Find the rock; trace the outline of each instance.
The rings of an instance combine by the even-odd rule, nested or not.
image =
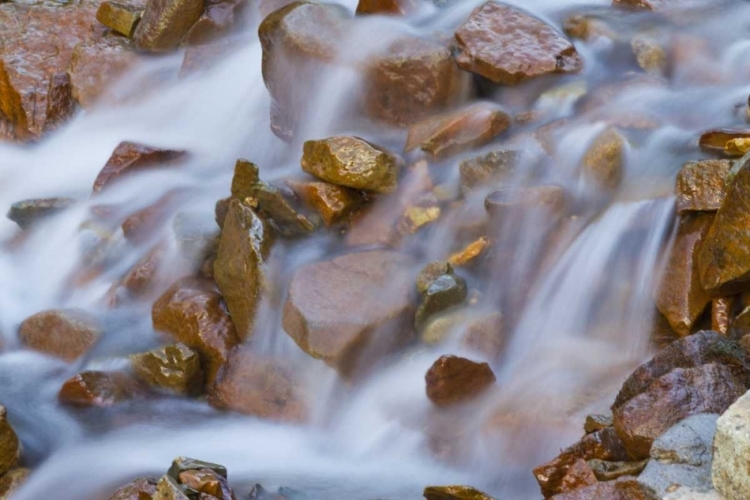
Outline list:
[[[251,208],[239,200],[233,199],[229,205],[229,209],[224,222],[214,267],[214,278],[223,295],[233,322],[241,339],[245,339],[253,334],[255,315],[261,300],[263,290],[266,286],[264,271],[264,264],[270,250],[271,240],[267,227]]]
[[[201,210],[190,210],[177,213],[173,218],[172,227],[175,241],[182,255],[192,262],[203,261],[211,256],[215,255],[218,245],[220,233],[220,228],[216,227],[216,222],[209,212]]]
[[[653,494],[645,487],[639,483],[635,478],[624,477],[615,481],[603,482],[598,483],[569,492],[556,495],[551,500],[654,500]]]
[[[27,229],[37,222],[61,212],[75,204],[76,200],[69,198],[46,198],[42,199],[32,199],[20,201],[12,204],[6,216],[18,225],[22,229]]]
[[[510,117],[504,109],[496,104],[480,102],[436,117],[432,117],[417,123],[410,127],[407,138],[405,148],[407,152],[418,148],[436,158],[444,158],[474,148],[487,144],[508,129],[510,125]]]
[[[576,490],[597,483],[598,481],[593,471],[589,466],[586,461],[578,458],[567,470],[562,478],[560,485],[560,492],[563,493]]]
[[[304,171],[324,181],[341,186],[379,193],[387,193],[396,189],[398,174],[403,165],[403,160],[393,153],[357,137],[341,136],[335,136],[328,139],[305,141],[301,164]]]
[[[494,500],[492,497],[470,486],[431,486],[425,488],[423,494],[424,498],[428,500]]]
[[[418,331],[422,329],[430,317],[438,314],[452,307],[462,304],[466,298],[467,292],[467,286],[465,280],[461,277],[450,274],[446,274],[439,277],[432,282],[424,293],[422,302],[416,312],[415,319],[415,327]]]
[[[155,494],[152,496],[153,500],[188,500],[189,498],[183,488],[171,476],[165,475],[158,481]]]
[[[154,303],[152,310],[152,317],[154,328],[174,336],[177,340],[198,351],[201,355],[202,367],[209,383],[213,381],[220,367],[226,362],[229,350],[241,341],[224,307],[221,296],[211,281],[189,278],[177,282]]]
[[[377,355],[382,355],[409,341],[413,336],[406,323],[413,310],[411,304],[411,284],[408,278],[411,261],[404,255],[394,252],[378,250],[346,254],[331,260],[304,265],[294,273],[283,312],[283,327],[304,351],[317,358],[321,358],[344,374],[350,374],[363,356],[363,351],[368,351],[368,361],[374,361]]]
[[[713,445],[713,465],[712,472],[713,484],[717,491],[728,500],[739,500],[745,498],[750,490],[750,471],[747,466],[750,456],[750,434],[748,430],[750,419],[750,392],[748,392],[731,405],[725,413],[718,419],[716,433]]]
[[[194,490],[211,496],[220,500],[234,500],[234,494],[226,479],[211,469],[201,469],[197,470],[191,470],[180,473],[179,478],[180,483]]]
[[[45,127],[50,131],[56,129],[74,115],[76,110],[75,93],[69,72],[51,74],[47,94],[46,122]]]
[[[726,336],[730,328],[731,316],[733,313],[735,301],[733,297],[720,297],[712,300],[711,315],[711,329],[722,335]]]
[[[306,418],[308,411],[299,389],[300,383],[288,366],[274,359],[262,357],[254,353],[249,348],[242,346],[233,351],[225,367],[209,391],[209,401],[213,406],[267,419],[300,422]]]
[[[398,39],[368,62],[364,70],[364,88],[363,92],[365,109],[369,117],[399,126],[410,125],[459,102],[465,93],[468,86],[468,75],[460,71],[456,65],[449,49],[443,45],[432,41],[414,37],[405,37]],[[368,0],[361,0],[359,6]],[[377,0],[378,3],[386,3],[382,0]],[[391,0],[385,0],[389,3],[396,3]]]
[[[653,38],[647,35],[636,35],[631,42],[631,47],[639,66],[647,72],[659,75],[665,72],[667,61],[667,57],[664,48]]]
[[[0,477],[0,499],[7,500],[12,497],[13,497],[15,492],[20,489],[27,480],[31,471],[26,468],[17,468],[9,471]]]
[[[152,478],[139,478],[132,481],[126,485],[118,489],[108,500],[144,500],[151,499],[156,492],[157,480]]]
[[[699,139],[699,146],[704,149],[723,152],[727,144],[730,140],[739,139],[750,138],[750,130],[734,129],[729,129],[724,128],[720,129],[712,129],[704,132]]]
[[[416,286],[417,290],[421,295],[425,295],[432,284],[439,278],[444,275],[453,275],[453,269],[450,263],[443,261],[433,261],[424,266],[419,273],[416,280]]]
[[[184,39],[184,43],[191,45],[207,44],[221,37],[230,33],[237,24],[249,2],[245,0],[205,0],[205,8],[199,19],[195,22],[186,35]]]
[[[339,222],[348,217],[363,204],[363,197],[355,190],[319,181],[287,181],[290,186],[306,205],[315,210],[321,217],[326,225],[330,226]]]
[[[704,160],[696,162],[689,162],[685,164],[678,174],[676,183],[677,207],[678,214],[690,211],[716,211],[721,207],[726,195],[726,184],[732,164],[731,160]]]
[[[94,193],[100,192],[115,181],[126,175],[139,171],[164,166],[170,166],[187,157],[186,151],[167,150],[130,142],[122,142],[117,147],[95,180],[93,188]]]
[[[423,227],[439,219],[442,212],[438,205],[431,205],[429,206],[417,206],[407,207],[398,224],[398,228],[401,234],[413,234]]]
[[[537,212],[541,215],[559,216],[566,206],[566,194],[562,187],[553,185],[522,188],[504,188],[491,192],[485,199],[485,209],[490,216],[500,220],[504,217],[523,215],[529,215],[531,211]]]
[[[105,26],[129,38],[133,36],[136,27],[143,13],[143,9],[141,5],[132,5],[110,1],[103,1],[100,5],[96,15],[96,19]]]
[[[609,415],[595,414],[587,415],[584,425],[584,433],[589,434],[606,428],[612,426],[612,417]]]
[[[513,85],[527,79],[553,73],[574,73],[580,71],[582,62],[573,45],[560,33],[549,25],[519,9],[511,6],[489,1],[476,9],[465,23],[455,33],[458,53],[456,59],[458,66],[465,70],[476,73],[498,84]],[[517,33],[523,33],[529,36],[519,37]]]
[[[605,192],[612,192],[618,188],[622,178],[624,166],[624,151],[626,144],[626,139],[614,128],[607,128],[596,137],[585,154],[582,161],[582,176],[592,186]]]
[[[491,187],[504,179],[514,172],[519,160],[520,154],[515,150],[504,149],[495,151],[476,157],[462,161],[459,166],[461,188],[465,193],[476,188]]]
[[[734,338],[743,338],[746,334],[750,333],[750,307],[745,307],[739,312],[733,320],[731,326],[731,333]]]
[[[663,500],[726,500],[714,490],[707,492],[699,492],[687,487],[680,487],[663,497]]]
[[[592,459],[587,462],[597,480],[602,481],[612,481],[624,476],[636,476],[641,473],[648,463],[648,459],[635,462],[628,462],[618,461],[620,462],[605,461],[597,459]]]
[[[182,473],[187,471],[210,470],[217,474],[220,477],[227,479],[228,475],[227,469],[222,465],[182,456],[174,459],[167,473],[167,475],[177,481]]]
[[[572,38],[578,38],[586,41],[590,41],[598,37],[614,39],[618,36],[603,20],[597,19],[591,16],[579,14],[574,14],[567,18],[563,24],[563,30],[566,35]]]
[[[133,368],[138,378],[150,386],[175,392],[179,394],[197,394],[202,388],[204,376],[201,367],[199,354],[184,344],[178,343],[147,352],[131,355],[130,357]]]
[[[124,372],[84,371],[65,382],[58,393],[58,398],[61,404],[88,407],[108,407],[132,399],[142,392],[139,384]]]
[[[356,10],[357,15],[377,14],[390,15],[402,15],[414,9],[416,4],[411,0],[359,0]]]
[[[459,267],[468,265],[474,262],[478,258],[482,256],[490,245],[489,240],[483,236],[468,245],[463,249],[453,254],[449,257],[448,262],[454,266]]]
[[[730,140],[725,144],[724,153],[729,156],[741,157],[750,151],[750,137],[746,138],[736,138]]]
[[[461,345],[465,348],[481,353],[489,357],[489,359],[496,359],[501,355],[505,348],[507,341],[508,329],[502,313],[495,311],[481,313],[473,317],[466,323],[461,340]]]
[[[681,218],[672,249],[665,266],[660,285],[656,292],[655,302],[659,310],[667,319],[673,330],[683,337],[689,335],[695,322],[711,301],[711,296],[702,288],[697,262],[697,254],[713,220],[713,214],[688,214]]]
[[[20,453],[20,444],[17,435],[7,419],[7,410],[4,406],[0,406],[0,475],[4,474],[14,467],[18,460]]]
[[[27,347],[33,350],[57,357],[68,362],[74,361],[89,351],[99,339],[103,333],[102,327],[95,318],[83,311],[72,309],[49,310],[32,315],[21,323],[18,333],[20,341]]]
[[[429,369],[425,376],[427,396],[435,405],[443,407],[465,402],[474,398],[489,388],[496,380],[493,372],[487,363],[479,363],[463,358],[455,356],[441,356]]]
[[[128,40],[118,36],[110,36],[102,39],[81,43],[75,47],[68,72],[70,76],[72,88],[72,95],[83,108],[90,108],[96,104],[108,88],[132,66],[137,60],[137,56],[132,49],[132,43]]]
[[[625,7],[658,11],[666,10],[671,7],[677,7],[681,4],[688,4],[683,0],[612,0],[613,6],[620,7]]]
[[[154,202],[132,213],[125,219],[121,225],[124,237],[129,241],[136,244],[144,243],[153,237],[157,232],[167,221],[176,207],[176,203],[179,199],[179,193],[172,191],[168,191]]]
[[[133,34],[133,39],[138,49],[151,52],[166,52],[177,48],[183,38],[200,17],[204,9],[205,0],[149,0],[142,17]]]

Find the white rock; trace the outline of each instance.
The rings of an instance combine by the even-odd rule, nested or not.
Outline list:
[[[712,478],[715,489],[728,500],[746,500],[750,499],[750,444],[750,391],[740,398],[719,418],[714,443],[714,453],[712,473]]]

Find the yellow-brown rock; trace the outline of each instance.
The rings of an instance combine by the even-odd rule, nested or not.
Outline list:
[[[64,383],[58,394],[58,398],[61,403],[67,405],[89,407],[108,407],[133,398],[141,393],[142,389],[138,383],[124,372],[85,371],[76,375]]]
[[[116,32],[128,37],[132,37],[136,27],[143,13],[143,6],[110,1],[103,1],[96,14],[96,18],[100,23]]]
[[[191,45],[206,44],[230,33],[235,27],[249,2],[245,0],[205,0],[205,7],[203,12],[199,19],[189,30],[184,39],[184,43]]]
[[[289,185],[302,200],[307,205],[316,211],[321,217],[326,225],[329,226],[341,221],[350,215],[363,204],[363,197],[355,190],[320,181],[288,181]]]
[[[704,149],[722,152],[724,152],[728,142],[732,140],[750,138],[750,130],[740,129],[718,128],[720,129],[712,129],[704,132],[699,139],[699,146]]]
[[[514,172],[520,156],[518,151],[507,149],[502,149],[464,160],[459,165],[461,189],[466,192],[476,188],[491,187],[495,184],[500,182]]]
[[[4,406],[0,406],[0,475],[4,474],[12,468],[16,463],[19,457],[20,451],[20,444],[17,436],[7,419],[7,410]]]
[[[624,166],[624,150],[627,140],[614,128],[608,128],[596,136],[583,158],[582,167],[582,174],[584,179],[599,190],[610,192],[618,188],[622,178]]]
[[[678,174],[676,184],[676,207],[679,214],[690,211],[715,211],[720,208],[725,198],[727,188],[726,184],[732,165],[731,160],[705,160],[696,162],[689,162],[685,164]]]
[[[118,489],[108,500],[151,500],[156,491],[157,480],[152,478],[140,478],[134,480]]]
[[[713,220],[713,214],[689,214],[682,217],[671,253],[668,257],[660,285],[656,293],[656,304],[659,310],[667,319],[673,330],[682,336],[689,335],[695,322],[711,301],[711,296],[706,292],[701,284],[697,261],[697,252],[704,239]]]
[[[130,356],[132,366],[137,377],[149,386],[174,392],[180,394],[195,394],[201,391],[204,379],[199,353],[182,343],[178,343],[147,352],[135,354]]]
[[[399,229],[402,234],[413,234],[423,227],[437,220],[441,214],[441,208],[436,205],[432,205],[424,207],[420,206],[411,207],[407,207],[399,223]]]
[[[89,351],[104,333],[99,323],[95,318],[81,310],[70,309],[62,310],[44,311],[33,315],[22,322],[19,328],[19,340],[27,347],[33,350],[57,357],[68,362],[74,361]]]
[[[129,40],[119,36],[109,36],[103,38],[89,41],[77,45],[73,52],[68,72],[70,76],[72,87],[72,95],[81,106],[85,108],[92,107],[105,93],[109,87],[135,63],[137,57],[132,48],[132,44]]]
[[[490,142],[509,128],[511,120],[505,109],[495,104],[482,102],[473,104],[461,109],[449,112],[444,115],[427,119],[412,126],[409,130],[405,147],[407,152],[418,148],[437,158],[443,158],[470,149],[481,146]]]
[[[235,496],[225,477],[213,470],[204,468],[204,469],[189,470],[181,472],[178,477],[179,483],[198,492],[203,493],[219,500],[234,500]]]
[[[244,339],[252,335],[256,312],[261,300],[262,291],[265,287],[264,264],[270,250],[271,237],[265,224],[250,207],[240,200],[233,199],[230,203],[223,225],[216,259],[214,263],[214,278],[226,301],[230,316],[240,338]]]
[[[735,156],[740,157],[749,152],[750,150],[750,137],[746,138],[738,138],[732,139],[727,142],[725,146],[724,152],[729,156]]]
[[[0,477],[0,499],[7,500],[14,496],[13,494],[20,489],[27,480],[31,471],[26,468],[17,468],[9,471]]]
[[[636,58],[638,65],[647,72],[659,75],[664,72],[667,64],[667,57],[664,48],[653,38],[646,35],[640,35],[633,38],[631,42],[631,47]]]
[[[203,12],[205,4],[204,0],[149,0],[144,11],[143,15],[134,32],[133,39],[138,49],[151,52],[166,52],[177,48],[183,38],[200,17]]]
[[[468,486],[457,485],[455,486],[432,486],[425,488],[423,495],[426,500],[494,500],[492,497],[472,487]]]
[[[403,160],[392,152],[368,142],[361,138],[348,136],[336,136],[325,139],[305,141],[301,164],[303,170],[321,180],[337,185],[365,191],[380,193],[387,193],[396,189],[399,172],[403,165]]]
[[[454,266],[465,266],[473,262],[483,254],[489,245],[489,241],[486,237],[482,236],[468,245],[463,249],[451,255],[448,260],[449,263]]]
[[[359,0],[356,10],[357,15],[375,14],[394,15],[402,15],[414,9],[416,4],[411,0]]]

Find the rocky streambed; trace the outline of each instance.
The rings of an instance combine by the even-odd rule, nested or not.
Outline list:
[[[0,229],[0,498],[203,499],[445,499],[666,500],[750,498],[750,231],[750,56],[747,38],[750,7],[739,1],[647,0],[580,3],[363,0],[343,4],[270,0],[14,1],[0,3],[0,199],[9,209]]]

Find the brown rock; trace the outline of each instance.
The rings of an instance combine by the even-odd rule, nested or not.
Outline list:
[[[142,296],[152,289],[159,271],[159,268],[162,263],[165,256],[165,248],[161,245],[157,245],[135,264],[122,280],[122,285],[127,289],[130,294],[137,297]]]
[[[355,190],[319,181],[288,181],[289,185],[302,200],[307,205],[316,211],[321,217],[326,225],[329,226],[341,221],[350,215],[363,204],[363,197]]]
[[[563,493],[573,491],[583,487],[597,483],[598,481],[594,474],[593,470],[589,466],[585,460],[578,459],[568,468],[561,481],[560,486],[560,492]]]
[[[596,137],[584,156],[582,163],[582,174],[584,179],[595,187],[606,192],[615,191],[619,186],[622,178],[624,166],[624,150],[627,140],[614,128],[607,128]]]
[[[566,206],[566,194],[562,187],[554,185],[538,186],[524,188],[503,188],[489,194],[485,199],[485,209],[490,216],[500,219],[504,217],[526,213],[531,210],[538,211],[542,214],[553,216],[559,216]]]
[[[94,193],[99,192],[107,186],[126,175],[135,172],[163,166],[170,166],[181,160],[185,159],[187,155],[186,151],[166,150],[130,142],[122,142],[117,147],[95,180],[93,188]]]
[[[108,407],[124,401],[132,399],[140,393],[141,389],[137,382],[128,375],[122,372],[84,371],[65,382],[59,391],[58,398],[62,404],[68,405],[90,407]]]
[[[584,425],[584,432],[588,434],[605,429],[612,426],[612,417],[607,415],[597,414],[593,414],[591,415],[587,415]]]
[[[560,33],[549,25],[517,8],[495,2],[489,1],[475,10],[466,22],[455,33],[458,50],[456,61],[462,69],[476,73],[496,83],[506,85],[514,85],[526,79],[552,73],[576,73],[582,68],[582,62],[573,45]],[[517,33],[525,33],[529,36],[519,37]]]
[[[727,142],[734,139],[745,138],[750,138],[750,130],[746,130],[722,128],[720,129],[712,129],[705,132],[699,137],[699,146],[704,149],[724,152]]]
[[[209,391],[209,401],[213,406],[273,420],[300,421],[304,420],[307,414],[307,408],[299,389],[301,381],[295,377],[290,367],[276,360],[262,357],[253,353],[249,347],[241,346],[232,352],[225,367]]]
[[[509,175],[513,173],[518,162],[519,156],[519,151],[504,149],[495,151],[476,157],[462,161],[459,166],[461,187],[465,192],[477,188],[490,187],[501,181]]]
[[[179,475],[179,482],[184,485],[194,490],[211,496],[220,500],[234,500],[234,494],[225,477],[210,469],[200,469],[196,470],[183,471]]]
[[[733,163],[729,160],[706,160],[695,162],[689,162],[685,164],[678,174],[676,184],[677,210],[680,214],[689,211],[717,211],[721,206],[726,196],[726,181]]]
[[[138,378],[150,386],[171,391],[180,394],[195,394],[201,391],[204,379],[199,354],[181,342],[147,352],[131,355],[130,359],[135,373]]]
[[[74,98],[74,91],[69,73],[62,73],[56,73],[51,75],[47,92],[47,97],[46,120],[45,127],[49,130],[53,130],[64,123],[75,114],[76,108],[76,104]]]
[[[402,254],[386,251],[368,251],[343,255],[332,260],[308,264],[298,269],[292,278],[283,314],[283,327],[305,352],[317,358],[321,358],[344,374],[351,374],[366,350],[369,362],[409,341],[413,333],[407,325],[412,312],[411,299],[411,284],[406,276],[409,272],[410,260]]]
[[[460,152],[487,144],[505,131],[510,125],[510,117],[502,107],[489,103],[475,103],[467,107],[433,118],[429,118],[412,126],[409,130],[405,147],[407,152],[418,148],[437,158],[442,158],[456,154]]]
[[[653,496],[650,489],[640,484],[635,478],[629,477],[624,477],[614,481],[597,483],[586,487],[552,497],[553,500],[652,500]]]
[[[493,372],[487,363],[479,363],[455,356],[442,356],[432,365],[425,376],[428,398],[435,404],[439,406],[448,406],[467,401],[474,398],[489,388],[496,380]]]
[[[211,470],[221,477],[225,479],[229,476],[225,466],[188,457],[181,456],[174,459],[167,473],[168,476],[177,481],[182,473],[188,471],[196,471],[206,469]]]
[[[379,193],[387,193],[396,189],[399,170],[403,167],[403,160],[393,153],[357,137],[341,136],[336,136],[329,139],[305,141],[301,164],[304,171],[324,181],[341,186]]]
[[[215,219],[218,226],[222,229],[227,214],[229,209],[229,205],[232,199],[231,197],[217,200],[215,207]]]
[[[468,85],[467,76],[458,69],[447,47],[434,42],[414,37],[396,39],[386,50],[367,63],[363,77],[365,86],[363,92],[367,114],[372,118],[400,126],[412,124],[459,101]]]
[[[641,473],[648,463],[648,459],[635,462],[614,461],[607,461],[596,459],[592,459],[587,462],[596,477],[599,481],[612,481],[624,476],[636,476]]]
[[[415,8],[415,3],[411,0],[359,0],[356,10],[357,15],[375,14],[394,15],[402,15]]]
[[[149,0],[143,15],[134,32],[133,38],[138,49],[153,52],[166,52],[176,48],[190,29],[199,19],[204,9],[204,0]]]
[[[463,249],[453,254],[449,257],[448,262],[454,266],[465,266],[473,262],[483,254],[490,244],[488,239],[483,236],[471,243]]]
[[[133,36],[136,27],[143,13],[143,7],[140,5],[132,5],[110,1],[103,1],[96,14],[97,21],[111,29],[129,38]]]
[[[727,335],[730,327],[735,303],[735,297],[720,297],[712,300],[711,313],[711,329],[722,335]]]
[[[9,471],[0,477],[0,499],[7,500],[12,497],[15,492],[20,489],[27,480],[31,471],[26,468],[17,468]]]
[[[439,219],[442,212],[440,207],[437,204],[428,206],[415,206],[406,208],[398,224],[398,229],[401,234],[413,234],[423,227]]]
[[[237,24],[244,10],[249,3],[245,0],[205,0],[205,8],[199,19],[190,29],[185,37],[184,42],[191,45],[206,44],[230,33]]]
[[[150,500],[156,491],[157,480],[152,478],[140,478],[132,481],[126,485],[118,489],[108,500]]]
[[[689,214],[681,218],[677,234],[658,289],[655,298],[658,309],[668,320],[673,330],[682,336],[689,335],[695,322],[711,301],[711,297],[702,287],[696,259],[696,255],[707,233],[713,218],[713,214]]]
[[[37,222],[45,218],[59,213],[76,203],[76,200],[69,198],[46,198],[42,199],[31,199],[18,202],[12,204],[6,216],[18,225],[22,229],[27,229]]]
[[[479,314],[471,317],[464,327],[464,331],[461,341],[463,347],[482,353],[491,359],[495,359],[501,355],[504,350],[507,343],[507,338],[508,330],[503,316],[500,312],[494,311]]]
[[[235,198],[229,205],[229,209],[225,218],[214,265],[214,278],[223,295],[233,322],[241,339],[244,339],[253,334],[255,315],[265,286],[264,263],[270,249],[271,242],[267,227],[251,208]]]
[[[18,460],[20,452],[20,444],[16,434],[7,419],[7,411],[4,406],[0,406],[0,475],[4,474],[14,466]]]
[[[71,78],[72,90],[72,95],[81,106],[87,108],[94,106],[104,94],[108,88],[136,62],[137,57],[132,48],[132,42],[116,35],[78,44],[72,55],[71,62],[68,72]]]
[[[21,342],[30,349],[63,359],[68,362],[72,362],[89,351],[99,339],[103,332],[101,327],[95,318],[81,310],[68,309],[66,310],[50,310],[38,313],[28,318],[21,323],[18,334]]]
[[[426,500],[495,500],[485,493],[469,486],[432,486],[424,489],[423,495]]]
[[[219,369],[227,360],[229,350],[240,342],[233,324],[225,309],[220,295],[214,284],[208,281],[188,278],[177,282],[154,303],[152,310],[152,318],[155,329],[171,334],[181,342],[198,351],[201,355],[203,368],[209,382],[214,380]]]
[[[665,49],[661,46],[657,40],[647,35],[642,34],[634,37],[631,42],[631,47],[637,62],[640,67],[647,72],[658,75],[664,73],[667,63],[667,57]]]
[[[444,275],[453,275],[453,269],[451,264],[445,261],[434,261],[427,264],[422,268],[417,276],[416,283],[416,290],[422,295],[426,294],[431,285],[439,278]]]
[[[180,486],[175,479],[167,475],[163,475],[157,483],[155,494],[153,496],[153,500],[189,500],[189,498],[184,490]]]
[[[565,34],[572,38],[576,38],[588,41],[598,37],[614,39],[617,35],[603,20],[595,18],[591,16],[578,14],[574,14],[566,19],[563,24],[563,30]]]
[[[131,214],[122,223],[123,236],[128,240],[135,243],[141,243],[147,240],[154,235],[157,231],[168,219],[172,215],[178,193],[169,190],[167,193],[149,205]]]

